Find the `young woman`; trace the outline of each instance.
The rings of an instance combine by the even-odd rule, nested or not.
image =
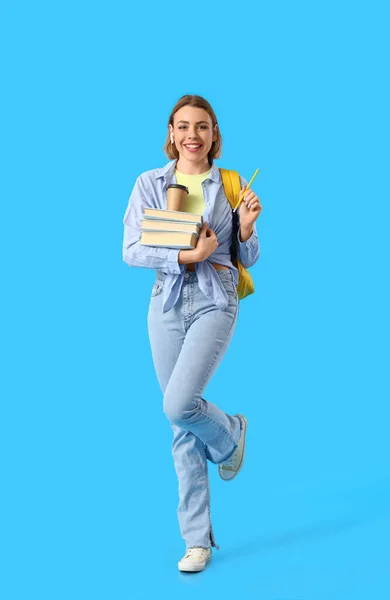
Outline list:
[[[156,277],[151,294],[148,316],[148,329],[154,366],[163,395],[163,407],[173,432],[172,452],[179,485],[178,516],[181,534],[186,544],[186,553],[177,565],[181,571],[201,571],[211,559],[212,547],[219,548],[214,538],[210,513],[210,497],[207,460],[217,464],[221,479],[231,481],[239,472],[243,463],[247,420],[242,414],[229,415],[203,397],[203,392],[222,359],[231,341],[238,317],[238,271],[231,261],[230,248],[232,241],[232,211],[224,192],[221,176],[214,159],[220,157],[222,141],[214,111],[208,102],[200,96],[186,95],[178,101],[169,118],[167,137],[164,150],[170,161],[166,166],[144,172],[137,178],[124,218],[123,260],[131,266],[157,269]],[[203,215],[203,225],[195,250],[140,246],[140,224],[145,206],[166,209],[166,187],[172,183],[184,184],[190,189],[184,210]],[[249,189],[239,208],[239,228],[237,236],[237,255],[245,268],[252,266],[259,257],[260,249],[255,223],[261,209],[259,198]],[[248,183],[240,176],[242,191]]]

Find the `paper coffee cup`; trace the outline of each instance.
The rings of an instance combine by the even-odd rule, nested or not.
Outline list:
[[[170,184],[167,188],[167,210],[184,211],[184,204],[186,197],[189,192],[188,187],[183,185],[177,184]]]

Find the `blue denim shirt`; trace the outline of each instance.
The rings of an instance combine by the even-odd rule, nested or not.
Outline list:
[[[144,207],[166,209],[166,190],[168,185],[176,182],[175,170],[176,158],[163,167],[144,172],[137,179],[133,188],[124,217],[123,259],[129,266],[142,267],[160,270],[166,273],[163,294],[163,313],[167,312],[174,306],[180,295],[186,269],[186,265],[177,263],[180,249],[165,248],[140,245],[141,230],[140,230]],[[232,209],[225,194],[219,169],[213,161],[209,177],[202,182],[205,204],[203,219],[216,234],[219,246],[208,258],[195,264],[199,287],[209,300],[222,310],[228,308],[228,296],[212,262],[229,267],[233,274],[235,284],[238,285],[238,270],[231,262],[230,249],[232,238]],[[245,268],[252,266],[259,258],[260,248],[255,222],[252,235],[246,242],[240,241],[238,229],[237,236],[237,256]],[[241,187],[247,185],[247,181],[240,175]]]

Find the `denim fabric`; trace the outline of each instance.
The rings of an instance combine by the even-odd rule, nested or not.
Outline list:
[[[168,185],[176,182],[175,170],[176,160],[172,160],[165,167],[144,172],[137,179],[129,200],[128,206],[123,219],[124,231],[122,254],[124,261],[130,266],[150,268],[163,271],[167,275],[163,292],[163,313],[171,310],[180,296],[187,265],[178,263],[179,249],[146,246],[139,243],[141,235],[140,227],[145,207],[166,209],[166,190]],[[222,310],[226,310],[228,306],[228,296],[217,274],[217,270],[212,266],[212,262],[227,266],[231,270],[235,284],[238,285],[238,271],[231,261],[230,250],[232,239],[232,210],[224,192],[220,171],[213,160],[209,177],[202,182],[205,204],[203,219],[216,234],[219,246],[206,260],[194,263],[200,288],[209,301]],[[251,266],[259,259],[260,247],[255,222],[251,236],[247,241],[242,242],[237,231],[237,255],[245,269]],[[241,188],[248,183],[240,176]]]
[[[163,313],[163,292],[167,277],[163,271],[157,271],[151,294],[148,315],[148,330],[155,370],[163,395],[163,408],[173,432],[172,453],[178,480],[179,502],[177,511],[181,534],[186,544],[187,549],[195,546],[219,548],[214,538],[210,509],[210,493],[207,460],[216,464],[228,459],[236,448],[240,433],[240,420],[235,416],[230,416],[203,397],[204,390],[221,361],[233,336],[238,316],[238,295],[231,270],[220,270],[216,272],[228,297],[228,308],[223,312],[210,301],[201,290],[196,272],[185,272],[180,296],[170,311]]]

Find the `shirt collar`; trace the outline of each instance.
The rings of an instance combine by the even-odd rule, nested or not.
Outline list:
[[[174,159],[166,164],[163,168],[156,169],[156,173],[155,178],[157,179],[162,177],[165,179],[171,179],[174,173],[175,168],[177,160],[178,159]],[[221,177],[219,169],[215,163],[215,161],[212,162],[211,171],[209,177],[210,180],[216,183],[221,183]]]

